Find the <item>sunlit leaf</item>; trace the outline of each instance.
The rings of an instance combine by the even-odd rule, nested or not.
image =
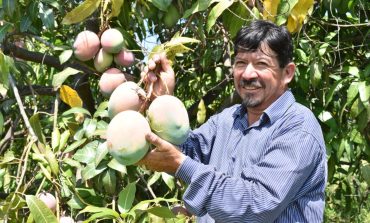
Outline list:
[[[370,85],[364,81],[363,81],[359,83],[358,88],[360,98],[363,103],[369,102],[370,94]]]
[[[112,9],[112,10],[109,16],[107,17],[114,17],[118,16],[121,11],[122,6],[124,2],[124,0],[113,0],[111,1],[112,7],[111,5]]]
[[[265,20],[269,20],[274,22],[276,18],[277,13],[279,4],[280,4],[280,0],[264,0],[263,3],[264,10],[263,11],[263,19]]]
[[[202,124],[203,124],[206,118],[206,109],[205,104],[203,99],[201,99],[198,105],[197,118],[197,123]]]
[[[151,213],[159,217],[166,218],[176,218],[176,216],[169,208],[165,207],[158,207],[160,206],[156,207],[150,208],[147,210],[150,214]]]
[[[361,174],[364,179],[368,185],[369,187],[370,183],[370,167],[369,163],[368,163],[365,161],[364,160],[361,166]]]
[[[287,30],[288,28],[289,32],[294,33],[300,31],[301,28],[304,22],[309,11],[313,6],[314,1],[312,0],[299,0],[298,2],[293,8],[288,18],[287,26]]]
[[[148,186],[150,186],[154,184],[154,183],[158,181],[161,176],[160,172],[153,172],[155,173],[151,175],[148,180]]]
[[[52,84],[54,88],[54,90],[58,89],[64,82],[69,76],[74,75],[80,72],[79,70],[74,69],[70,67],[68,67],[62,71],[58,73],[53,76]]]
[[[134,181],[133,183],[129,183],[119,194],[118,203],[118,209],[120,212],[121,213],[126,213],[131,209],[133,202],[135,198],[136,190],[136,184]]]
[[[41,125],[39,117],[39,113],[37,113],[32,116],[31,115],[30,120],[29,118],[30,124],[38,139],[41,143],[45,144],[45,137],[43,133],[43,129]]]
[[[291,13],[291,11],[296,4],[297,4],[299,0],[288,0],[286,1],[280,1],[280,2],[277,13],[277,17],[275,23],[280,26],[281,25],[286,23],[288,17]]]
[[[4,131],[4,118],[2,113],[1,112],[0,110],[0,135],[2,135]]]
[[[82,149],[77,150],[75,154],[73,156],[74,159],[83,163],[85,163],[87,164],[95,161],[96,151],[97,146],[98,148],[99,142],[97,141],[92,141],[84,146]]]
[[[165,183],[170,189],[170,190],[174,190],[175,188],[175,178],[172,176],[164,172],[161,173],[162,178]]]
[[[247,6],[239,1],[237,1],[227,10],[222,14],[222,20],[225,27],[228,31],[230,34],[231,38],[234,38],[241,27],[245,24],[247,20],[250,16],[250,14],[247,8],[249,6]]]
[[[32,195],[26,195],[26,200],[27,204],[36,223],[58,223],[58,222],[55,216],[49,208],[40,200],[34,196]]]
[[[186,18],[193,14],[197,12],[200,12],[206,10],[211,4],[215,2],[219,2],[221,0],[196,0],[198,1],[194,3],[191,8],[186,10],[183,16],[183,18]]]
[[[121,173],[122,174],[127,174],[127,169],[125,165],[123,165],[116,160],[117,159],[112,159],[108,164],[109,167]]]
[[[100,143],[96,150],[95,165],[99,165],[100,162],[105,158],[108,153],[107,142],[103,142],[105,143]]]
[[[217,19],[224,11],[225,10],[232,5],[234,1],[226,0],[221,0],[220,2],[213,7],[209,14],[207,22],[206,27],[207,32],[209,32],[213,26],[216,22]]]
[[[84,143],[86,143],[84,142],[88,139],[85,138],[77,141],[75,141],[64,150],[65,154],[66,153],[70,152],[74,150]]]
[[[85,181],[94,177],[103,172],[107,167],[106,165],[101,165],[97,166],[96,167],[94,162],[90,162],[82,169],[81,173],[82,177]]]
[[[59,57],[60,64],[62,64],[69,60],[71,57],[73,53],[73,50],[66,50],[62,52]]]
[[[111,195],[115,194],[116,190],[116,183],[117,181],[116,174],[115,170],[111,169],[107,169],[109,170],[104,171],[102,178],[103,186],[106,192]]]
[[[66,14],[66,15],[63,19],[62,24],[68,25],[76,23],[81,22],[91,15],[100,5],[101,0],[85,0],[82,4],[78,6],[71,11]]]
[[[77,91],[66,85],[62,85],[60,89],[60,98],[63,102],[67,104],[71,107],[82,107],[82,101],[77,92]]]

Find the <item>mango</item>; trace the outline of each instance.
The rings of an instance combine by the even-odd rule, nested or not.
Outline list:
[[[127,50],[123,49],[119,52],[119,53],[114,55],[114,62],[118,65],[128,67],[133,65],[135,61],[135,57],[133,53]]]
[[[86,30],[81,32],[77,35],[73,45],[74,54],[76,58],[82,61],[86,61],[92,59],[100,49],[100,42],[99,37],[95,33],[91,31]]]
[[[145,117],[141,113],[130,110],[119,112],[113,119],[112,119],[107,128],[106,136],[107,138],[107,145],[109,153],[119,162],[124,165],[130,165],[134,164],[143,158],[148,151],[150,144],[146,141],[145,136],[147,133],[151,132],[149,124]]]
[[[112,118],[117,114],[120,112],[124,111],[129,110],[139,111],[145,100],[144,99],[146,96],[145,91],[134,82],[130,81],[121,84],[114,90],[109,99],[108,106],[108,113],[110,118]]]
[[[100,78],[99,83],[99,87],[100,91],[104,96],[109,97],[116,88],[121,84],[126,81],[126,79],[124,73],[120,70],[116,68],[110,68],[104,72]]]
[[[153,132],[163,139],[175,145],[179,145],[184,143],[190,132],[190,127],[188,114],[186,109],[184,105],[177,97],[170,95],[161,95],[154,100],[150,105],[147,111],[147,117],[149,121],[149,124]]]
[[[101,39],[100,39],[102,47],[106,52],[114,54],[117,53],[123,48],[124,44],[124,39],[122,33],[117,29],[112,28],[105,30],[101,36]]]
[[[113,61],[113,55],[107,52],[102,48],[101,48],[96,55],[94,59],[94,65],[95,69],[99,72],[101,72],[105,71],[108,67],[110,67]]]

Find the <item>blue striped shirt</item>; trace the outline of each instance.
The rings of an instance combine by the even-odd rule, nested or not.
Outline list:
[[[191,132],[190,137],[180,148],[187,156],[174,175],[188,184],[188,186],[183,196],[184,204],[190,212],[197,216],[197,222],[221,222],[225,223],[238,222],[279,222],[283,223],[296,222],[305,222],[314,223],[323,221],[324,205],[324,192],[327,176],[325,144],[320,126],[312,112],[307,108],[296,102],[292,93],[289,89],[264,111],[259,120],[252,125],[248,126],[246,110],[240,105],[235,105],[213,116],[199,128]]]

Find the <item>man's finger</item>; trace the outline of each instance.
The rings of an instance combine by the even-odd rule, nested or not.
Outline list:
[[[147,134],[146,135],[146,140],[157,147],[157,148],[162,146],[163,145],[165,141],[159,137],[155,134],[151,132]]]

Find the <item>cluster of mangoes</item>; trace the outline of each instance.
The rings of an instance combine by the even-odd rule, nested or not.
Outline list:
[[[117,65],[124,66],[129,66],[133,65],[135,59],[132,53],[123,47],[124,40],[119,30],[115,29],[108,29],[102,33],[100,39],[95,33],[88,31],[83,31],[78,35],[74,44],[74,51],[75,57],[82,61],[94,59],[94,65],[97,71],[104,72],[100,79],[99,83],[100,91],[104,96],[109,97],[108,108],[108,113],[111,120],[106,131],[107,146],[110,153],[116,160],[125,165],[131,165],[143,158],[150,148],[150,144],[145,140],[145,135],[152,131],[162,138],[173,144],[178,145],[184,142],[190,131],[189,119],[187,111],[183,103],[176,97],[172,95],[175,83],[174,75],[170,75],[160,69],[155,69],[143,74],[142,78],[138,83],[131,81],[127,81],[124,75],[119,69],[111,67],[113,60]],[[156,77],[154,82],[144,81],[150,79],[147,75]]]
[[[115,88],[126,80],[124,73],[120,69],[116,68],[120,66],[126,67],[131,66],[135,63],[135,55],[124,47],[124,39],[122,34],[118,29],[110,28],[105,30],[100,37],[94,32],[87,30],[81,32],[77,35],[73,44],[74,56],[79,60],[84,62],[93,59],[95,69],[102,74],[99,83],[100,90],[104,96],[110,95]],[[112,67],[114,61],[116,67]]]

